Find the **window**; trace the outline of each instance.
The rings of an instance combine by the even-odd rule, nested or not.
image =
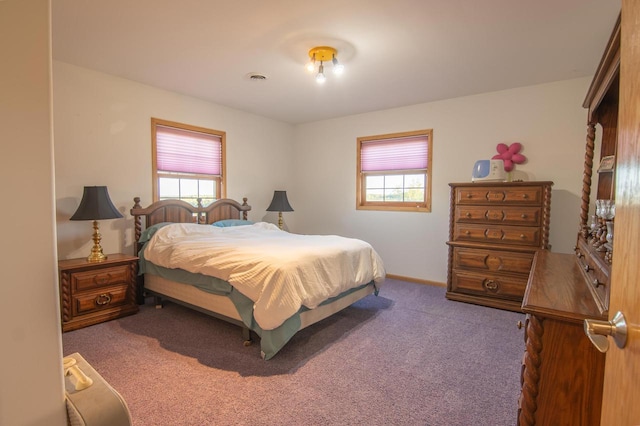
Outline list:
[[[225,132],[152,118],[152,149],[153,181],[153,197],[154,201],[166,199],[181,199],[196,206],[199,197],[202,201],[203,207],[225,196]]]
[[[411,211],[431,212],[431,172],[432,130],[422,130],[418,131],[384,135],[361,137],[357,139],[357,209]]]

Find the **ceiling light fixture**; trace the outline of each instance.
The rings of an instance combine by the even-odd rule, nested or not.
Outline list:
[[[324,83],[326,79],[324,72],[324,62],[330,62],[333,64],[332,69],[334,74],[339,75],[344,72],[344,66],[338,62],[337,55],[338,51],[334,48],[326,46],[321,46],[310,49],[308,53],[310,60],[305,67],[307,71],[311,73],[316,71],[316,63],[319,63],[317,68],[316,81],[320,84]]]

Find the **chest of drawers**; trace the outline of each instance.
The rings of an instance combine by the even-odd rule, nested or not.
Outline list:
[[[73,330],[135,313],[139,310],[136,301],[136,272],[138,257],[121,254],[110,254],[106,260],[101,262],[88,262],[85,258],[77,259],[61,260],[58,265],[59,271],[62,331],[68,331]]]
[[[548,248],[550,204],[552,182],[487,182],[483,183],[450,183],[451,191],[449,252],[449,264],[446,296],[450,299],[517,311],[519,311],[536,250]]]

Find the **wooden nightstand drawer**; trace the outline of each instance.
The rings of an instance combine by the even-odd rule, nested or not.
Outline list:
[[[529,226],[539,226],[541,209],[538,207],[522,207],[478,206],[458,206],[455,210],[455,215],[454,220],[458,223],[484,223]]]
[[[92,293],[83,293],[72,297],[72,303],[75,315],[80,315],[121,306],[127,303],[127,295],[128,287],[126,286],[115,287],[106,289],[102,292]]]
[[[125,284],[130,282],[130,268],[126,265],[112,267],[73,273],[71,275],[71,281],[74,292],[92,290],[98,288],[112,286],[118,284]]]
[[[456,204],[508,204],[531,205],[540,205],[542,202],[542,188],[538,186],[521,187],[505,186],[483,187],[476,187],[471,186],[456,188],[455,195]]]

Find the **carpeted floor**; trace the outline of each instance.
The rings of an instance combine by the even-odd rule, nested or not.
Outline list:
[[[258,342],[244,348],[239,327],[168,302],[163,310],[156,310],[149,302],[135,315],[63,334],[64,355],[79,352],[127,400],[135,425],[317,425],[515,425],[520,384],[520,365],[524,347],[522,331],[516,328],[517,321],[525,317],[521,314],[446,300],[443,288],[388,279],[378,296],[369,296],[338,314],[299,332],[272,360],[262,361]]]

